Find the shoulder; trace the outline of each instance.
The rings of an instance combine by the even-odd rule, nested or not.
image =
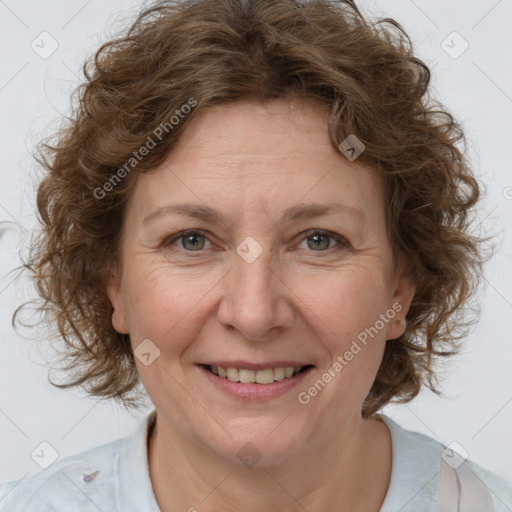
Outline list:
[[[467,465],[476,478],[475,482],[480,481],[490,493],[496,512],[508,512],[512,511],[512,482],[507,480],[491,471],[469,460],[467,461]],[[464,464],[459,467],[464,470]],[[460,473],[459,469],[456,470]]]
[[[157,412],[153,410],[141,419],[131,435],[65,458],[40,471],[17,480],[0,484],[0,512],[61,512],[70,510],[91,511],[138,510],[159,511],[152,489],[148,466],[147,451],[148,432]]]
[[[386,415],[379,414],[378,418],[386,423],[391,432],[393,459],[391,481],[382,511],[400,510],[404,512],[415,511],[420,507],[426,511],[436,511],[439,501],[445,498],[447,484],[451,478],[458,493],[455,498],[463,504],[465,499],[462,494],[474,496],[481,495],[491,503],[489,511],[500,512],[510,512],[512,508],[512,483],[464,457],[463,448],[451,445],[447,446],[427,435],[405,429]],[[426,504],[431,507],[425,509]]]
[[[103,509],[108,510],[114,500],[114,488],[113,483],[119,456],[121,452],[124,439],[120,439],[77,454],[69,456],[36,473],[27,475],[21,479],[0,483],[0,512],[37,512],[49,512],[72,506],[73,509],[83,511]]]

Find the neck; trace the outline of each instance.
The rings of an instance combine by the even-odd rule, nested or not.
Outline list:
[[[383,422],[372,419],[353,418],[339,431],[326,442],[325,436],[317,436],[299,453],[282,463],[273,465],[247,467],[220,458],[205,446],[183,436],[158,416],[149,433],[148,451],[149,467],[155,497],[162,512],[178,510],[203,512],[251,510],[251,512],[266,512],[272,509],[278,509],[284,512],[324,511],[379,512],[389,485],[391,470],[391,442],[389,430]]]

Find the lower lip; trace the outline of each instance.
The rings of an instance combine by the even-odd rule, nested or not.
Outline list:
[[[263,400],[273,398],[282,395],[296,386],[309,374],[314,367],[310,367],[304,371],[288,378],[268,384],[247,383],[233,382],[226,378],[220,377],[212,373],[199,364],[200,371],[216,386],[221,390],[235,397],[250,400]]]

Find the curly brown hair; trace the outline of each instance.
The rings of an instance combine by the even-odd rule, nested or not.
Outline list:
[[[42,228],[33,243],[29,261],[40,297],[39,308],[47,324],[56,327],[55,334],[64,341],[65,351],[62,360],[71,380],[57,387],[81,386],[92,396],[116,399],[127,407],[139,404],[135,393],[140,383],[129,336],[117,333],[111,324],[112,306],[106,294],[106,281],[118,264],[125,206],[138,173],[154,169],[169,155],[180,135],[197,113],[209,106],[239,101],[265,101],[294,97],[318,101],[329,110],[328,131],[335,148],[350,134],[356,134],[366,147],[359,159],[370,164],[383,179],[387,206],[387,229],[396,262],[401,254],[410,261],[417,290],[407,316],[407,331],[396,340],[387,340],[383,359],[361,414],[368,418],[390,401],[407,402],[417,395],[423,383],[439,395],[434,364],[438,357],[456,353],[471,321],[460,313],[467,310],[478,284],[483,262],[480,239],[470,234],[470,214],[481,193],[464,151],[456,146],[466,140],[460,125],[441,103],[431,100],[429,67],[414,55],[411,40],[399,23],[389,18],[370,21],[351,0],[332,2],[325,0],[190,0],[182,2],[161,1],[143,10],[128,32],[104,44],[84,66],[85,82],[75,90],[72,115],[57,134],[39,145],[36,159],[47,171],[37,191],[37,207]],[[168,122],[193,97],[195,104],[177,124]],[[152,139],[153,145],[144,158],[134,160],[134,154]]]

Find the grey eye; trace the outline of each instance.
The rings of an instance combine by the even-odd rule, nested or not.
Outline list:
[[[330,244],[330,239],[333,238],[328,235],[322,234],[315,234],[317,235],[312,235],[308,237],[307,236],[308,243],[308,247],[315,250],[318,249],[328,249]],[[309,243],[309,240],[313,240],[313,243]]]
[[[186,234],[179,239],[183,241],[183,246],[185,249],[194,251],[204,248],[205,243],[205,239],[204,235],[200,234]],[[202,243],[201,241],[202,238]]]
[[[312,230],[305,233],[301,243],[307,240],[307,248],[312,250],[315,252],[326,252],[331,249],[335,250],[338,249],[347,248],[347,241],[341,236],[333,233],[316,230]],[[331,242],[333,241],[337,242],[333,245]]]
[[[205,241],[209,239],[200,231],[191,230],[189,231],[183,231],[171,236],[164,241],[163,246],[167,248],[174,246],[187,252],[194,252],[201,251],[205,246]],[[177,242],[180,242],[180,246],[177,245]]]

